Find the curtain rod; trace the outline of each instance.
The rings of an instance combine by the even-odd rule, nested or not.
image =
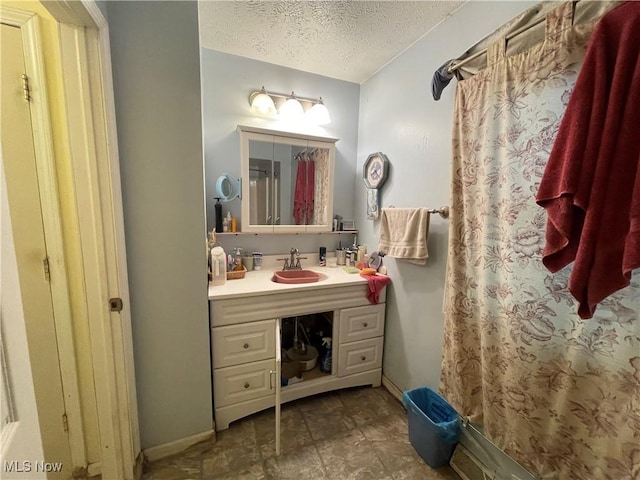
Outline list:
[[[481,50],[459,61],[455,61],[447,68],[447,72],[451,73],[458,69],[467,63],[480,56],[487,53],[489,47],[486,47]],[[545,15],[532,23],[525,25],[505,36],[507,42],[515,37],[536,26],[546,20]],[[536,14],[540,12],[539,9]]]
[[[480,56],[487,53],[489,47],[485,47],[479,51],[459,61],[454,61],[447,69],[447,73],[452,73],[460,68],[467,63]],[[546,14],[530,23],[525,25],[506,35],[505,39],[507,42],[517,36],[538,25],[546,20]],[[573,0],[574,6],[581,0]],[[543,9],[539,8],[536,13],[536,16]]]

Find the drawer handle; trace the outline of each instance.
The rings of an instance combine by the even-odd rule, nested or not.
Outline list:
[[[366,322],[364,322],[363,325],[364,328],[367,328],[368,327],[368,323]]]
[[[364,356],[361,356],[361,361],[364,361],[362,362],[366,361],[366,356],[362,355]]]
[[[244,387],[246,389],[248,389],[250,386],[249,382],[245,382]]]
[[[248,349],[249,348],[249,344],[247,343],[246,342],[243,346],[244,349]]]

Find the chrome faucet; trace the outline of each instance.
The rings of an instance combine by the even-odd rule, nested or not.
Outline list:
[[[301,257],[299,253],[298,249],[292,249],[291,252],[292,257],[291,258],[291,264],[290,269],[295,269],[302,270],[302,266],[300,260],[303,259],[307,259],[307,257]],[[295,253],[296,260],[295,267],[293,264],[293,255]]]
[[[294,265],[295,257],[296,255],[299,256],[299,252],[297,248],[291,248],[290,253],[290,258],[289,262],[290,268],[291,269],[297,268]],[[298,261],[298,266],[299,264],[299,259]]]
[[[284,260],[283,270],[292,270],[296,269],[301,270],[302,268],[300,261],[301,259],[305,259],[308,257],[301,257],[297,248],[291,248],[290,253],[290,258],[279,258],[276,260]]]

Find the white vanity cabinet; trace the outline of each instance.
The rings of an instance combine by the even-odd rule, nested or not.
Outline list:
[[[216,406],[223,407],[250,400],[273,395],[273,374],[276,370],[275,359],[276,319],[244,324],[219,327],[215,328],[212,338],[212,352],[213,364],[217,367],[214,376],[216,384],[214,391],[214,402]]]
[[[378,304],[371,304],[366,297],[367,284],[350,275],[347,284],[312,288],[293,288],[249,295],[223,295],[211,298],[210,312],[215,424],[216,430],[223,430],[229,427],[230,422],[276,405],[278,413],[279,404],[323,392],[347,387],[367,385],[377,386],[381,384],[385,310],[385,291],[381,295]],[[281,387],[280,367],[281,363],[281,326],[285,319],[320,313],[330,316],[332,325],[332,368],[330,373],[320,373],[318,364],[315,369],[303,374],[304,381]]]
[[[381,368],[382,360],[385,308],[385,304],[378,304],[369,306],[341,309],[339,323],[338,376],[342,377]]]

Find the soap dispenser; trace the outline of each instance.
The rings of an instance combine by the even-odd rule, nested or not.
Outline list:
[[[216,246],[211,249],[211,257],[212,279],[212,285],[215,286],[223,285],[226,283],[227,265],[227,257],[222,247]]]
[[[226,216],[224,217],[223,222],[223,232],[228,232],[230,231],[231,223],[231,213],[228,211]]]
[[[224,232],[223,231],[223,222],[222,209],[222,205],[220,202],[220,197],[214,197],[217,201],[214,207],[215,207],[215,232],[220,233]]]

